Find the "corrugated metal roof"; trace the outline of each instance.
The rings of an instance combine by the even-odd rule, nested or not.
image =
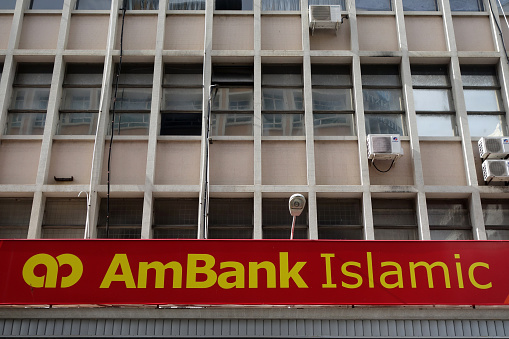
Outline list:
[[[366,338],[383,337],[452,337],[456,338],[487,337],[507,337],[509,333],[509,320],[343,320],[265,319],[0,319],[0,337],[58,337],[81,336],[108,337],[180,337],[184,338],[201,337],[280,337],[284,338],[333,337],[362,337]]]

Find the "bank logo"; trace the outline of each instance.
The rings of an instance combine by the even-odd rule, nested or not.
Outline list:
[[[56,288],[60,268],[65,265],[69,265],[71,269],[69,275],[61,277],[60,288],[66,288],[72,286],[78,282],[82,275],[83,271],[83,265],[80,259],[76,256],[68,253],[59,255],[56,258],[48,254],[41,253],[33,256],[27,260],[23,268],[22,274],[24,280],[29,286],[37,288],[45,287],[46,288]],[[45,273],[41,275],[36,275],[36,267],[40,265],[45,266]],[[39,273],[44,272],[44,270],[38,270]]]

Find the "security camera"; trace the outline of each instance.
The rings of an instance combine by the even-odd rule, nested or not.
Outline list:
[[[295,194],[290,197],[289,202],[289,210],[291,215],[295,217],[300,216],[300,215],[304,209],[306,202],[306,201],[305,197],[301,194]]]

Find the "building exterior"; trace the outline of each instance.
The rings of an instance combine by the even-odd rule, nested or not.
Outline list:
[[[477,141],[482,137],[509,136],[507,118],[509,110],[508,59],[503,43],[509,36],[500,5],[507,7],[506,1],[484,0],[329,0],[218,0],[214,1],[128,0],[124,17],[121,0],[0,0],[0,195],[0,238],[42,239],[57,238],[171,239],[288,239],[292,220],[287,209],[289,195],[301,192],[307,199],[306,209],[296,222],[296,239],[407,240],[509,240],[509,190],[503,181],[485,182]],[[217,307],[33,307],[5,306],[0,309],[0,336],[144,336],[309,337],[436,336],[469,337],[509,335],[509,310],[503,306],[415,306]],[[368,160],[367,134],[398,135],[404,155],[396,160]],[[342,22],[338,29],[310,29],[309,5],[341,5]]]

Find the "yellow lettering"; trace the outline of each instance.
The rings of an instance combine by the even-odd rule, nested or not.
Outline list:
[[[383,273],[380,277],[380,281],[383,287],[391,289],[394,288],[398,287],[399,288],[403,288],[403,279],[401,266],[397,263],[396,262],[386,261],[388,262],[383,262],[381,263],[381,267],[392,266],[396,267],[394,271],[387,271]],[[387,283],[386,278],[392,275],[396,275],[398,280],[394,283]]]
[[[458,282],[458,287],[460,288],[464,288],[463,278],[462,273],[461,263],[459,262],[457,262],[456,265],[457,276]],[[460,259],[460,255],[459,254],[455,254],[454,256],[456,259]]]
[[[434,288],[434,284],[432,274],[432,269],[436,267],[440,267],[443,269],[446,288],[450,288],[450,281],[449,272],[448,268],[446,264],[442,262],[435,262],[431,265],[425,262],[421,261],[416,263],[413,262],[409,262],[410,269],[411,283],[411,288],[416,288],[416,284],[415,269],[420,266],[425,267],[427,271],[428,283],[429,288]]]
[[[128,259],[126,254],[116,254],[113,259],[106,273],[100,286],[100,288],[109,288],[112,281],[124,282],[127,288],[136,288],[134,280]],[[115,274],[120,266],[121,272],[120,274]]]
[[[173,273],[173,288],[181,288],[182,282],[182,267],[180,263],[173,261],[168,263],[164,265],[160,262],[155,261],[150,263],[146,262],[139,262],[138,284],[138,288],[146,288],[147,282],[147,274],[149,269],[154,269],[156,274],[155,277],[155,288],[164,288],[164,282],[166,269],[172,269]]]
[[[332,283],[331,261],[331,257],[335,257],[335,254],[326,253],[323,253],[322,252],[321,257],[325,258],[326,274],[326,283],[322,284],[322,288],[335,288],[338,286],[337,285]]]
[[[368,284],[370,288],[374,288],[373,269],[372,258],[372,254],[371,252],[367,252],[367,259],[368,277]]]
[[[245,288],[244,266],[238,262],[231,261],[229,262],[223,262],[219,265],[221,269],[228,268],[233,268],[232,271],[225,272],[219,275],[218,280],[218,284],[221,288],[225,289],[238,288]],[[234,281],[228,283],[228,278],[235,277]]]
[[[289,280],[292,279],[299,288],[306,288],[308,287],[304,281],[299,274],[299,272],[304,266],[307,262],[298,262],[293,266],[291,270],[289,270],[288,252],[280,252],[280,282],[281,288],[289,288]]]
[[[276,271],[275,266],[273,263],[266,261],[258,263],[256,262],[249,262],[249,288],[258,288],[258,269],[265,269],[267,276],[267,288],[276,288]]]
[[[206,254],[188,254],[187,267],[187,271],[186,288],[208,288],[215,284],[217,279],[217,275],[212,269],[215,263],[215,259],[213,256]],[[203,281],[197,281],[197,274],[204,274],[207,278]],[[197,265],[197,261],[203,261],[205,265],[198,267]]]
[[[487,269],[489,269],[489,264],[482,262],[477,262],[472,264],[469,268],[468,273],[470,281],[474,287],[481,289],[488,289],[492,287],[492,283],[490,282],[486,284],[479,284],[475,278],[474,276],[474,272],[475,268],[479,267],[483,267]]]
[[[70,254],[63,254],[56,257],[59,264],[59,266],[66,265],[66,264],[71,266],[71,272],[67,277],[62,277],[61,284],[61,288],[66,288],[71,286],[78,282],[81,277],[83,273],[83,265],[80,259],[74,255]]]
[[[43,286],[47,288],[55,288],[57,279],[58,271],[58,265],[56,260],[50,255],[41,253],[33,256],[27,260],[23,268],[22,273],[24,279],[26,283],[30,286],[38,288]],[[35,275],[34,270],[36,266],[41,264],[46,266],[46,275],[38,276]]]
[[[357,288],[362,285],[363,280],[361,276],[359,274],[348,271],[347,268],[349,266],[354,266],[360,268],[361,264],[358,262],[349,261],[344,263],[341,268],[341,272],[346,276],[348,277],[355,278],[358,282],[354,284],[349,284],[343,281],[342,286],[346,288]]]

